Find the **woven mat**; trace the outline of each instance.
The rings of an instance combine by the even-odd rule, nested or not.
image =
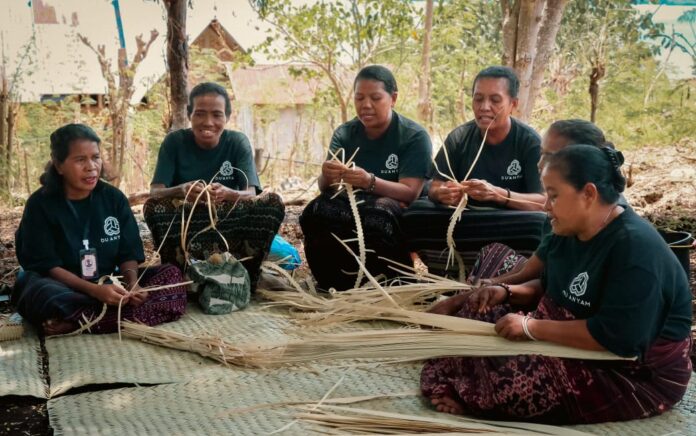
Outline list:
[[[339,398],[407,393],[405,397],[371,400],[353,405],[369,409],[442,418],[450,417],[430,410],[419,396],[412,394],[417,390],[421,365],[403,364],[387,367],[327,371],[320,376],[300,371],[279,373],[253,379],[242,377],[232,379],[181,383],[144,388],[132,388],[64,396],[48,402],[50,422],[56,434],[216,434],[254,435],[267,434],[289,425],[293,420],[290,414],[292,406],[277,403],[298,402],[317,403],[334,387],[329,398]],[[298,421],[281,433],[285,435],[316,434],[321,428]],[[559,429],[565,434],[580,434],[566,429]],[[277,407],[258,407],[274,403]],[[521,433],[511,428],[505,432]]]
[[[119,343],[116,335],[83,335],[78,337],[62,338],[46,341],[50,356],[51,392],[54,396],[70,388],[93,383],[109,383],[126,382],[144,384],[169,383],[156,386],[118,389],[57,397],[49,401],[49,413],[51,424],[57,434],[266,434],[291,423],[288,406],[273,408],[253,408],[258,405],[294,401],[316,402],[328,392],[341,377],[345,377],[332,394],[334,398],[414,392],[418,387],[421,364],[381,365],[377,363],[348,367],[318,366],[312,369],[284,368],[271,371],[246,370],[226,367],[193,354],[154,346],[127,339]],[[253,306],[245,311],[223,316],[207,316],[191,305],[189,313],[181,320],[162,327],[189,334],[206,331],[237,342],[288,339],[283,330],[291,324],[284,316]],[[693,382],[684,400],[675,410],[659,417],[632,422],[572,427],[576,430],[596,434],[696,434],[696,382]],[[430,409],[418,395],[409,397],[373,400],[358,407],[409,414],[444,417]],[[298,423],[282,434],[305,434],[317,429],[303,423]],[[352,328],[333,326],[334,331]]]
[[[32,396],[40,398],[48,398],[48,389],[41,373],[40,350],[40,343],[36,331],[26,325],[22,339],[0,342],[0,396],[13,395]]]
[[[129,388],[65,396],[49,401],[48,406],[51,425],[56,434],[224,434],[247,435],[268,434],[291,423],[291,406],[277,403],[298,402],[317,402],[335,386],[329,398],[339,398],[407,393],[417,390],[421,366],[415,363],[371,368],[356,368],[346,371],[335,369],[318,375],[302,371],[285,371],[254,378],[244,376],[215,380],[203,380],[150,387]],[[562,429],[555,434],[571,434],[579,432],[601,435],[691,435],[696,434],[696,382],[692,382],[685,398],[675,409],[658,417],[628,422],[568,427]],[[436,413],[418,395],[410,395],[400,398],[385,398],[354,404],[353,407],[445,419],[449,416]],[[320,429],[309,424],[298,422],[281,434],[314,434]],[[273,408],[258,406],[276,404]]]
[[[83,334],[78,336],[47,339],[46,346],[49,358],[50,396],[54,397],[72,388],[93,384],[125,383],[152,384],[181,382],[201,378],[231,377],[238,373],[249,372],[240,370],[232,371],[220,364],[194,354],[151,345],[125,338],[120,342],[116,334],[104,335]],[[205,332],[233,341],[245,342],[263,340],[282,340],[287,337],[282,331],[291,324],[286,318],[254,307],[227,315],[216,316],[203,314],[196,304],[189,304],[186,315],[176,322],[160,325],[164,329],[189,334],[198,334]]]
[[[117,334],[103,335],[85,335],[48,339],[46,345],[49,357],[50,396],[55,397],[73,388],[93,384],[127,383],[146,384],[174,383],[198,379],[233,377],[243,374],[254,376],[275,370],[264,371],[235,369],[231,370],[223,365],[195,354],[143,343],[125,337],[119,342]],[[245,310],[225,315],[206,315],[194,304],[189,304],[186,315],[176,322],[160,325],[163,329],[188,334],[206,333],[223,338],[233,343],[266,342],[279,342],[292,338],[284,331],[293,324],[280,310],[269,310],[254,304]],[[383,328],[394,324],[384,323],[364,323],[360,325],[332,326],[331,331],[343,331],[361,328]],[[344,364],[334,361],[313,365],[317,370]]]

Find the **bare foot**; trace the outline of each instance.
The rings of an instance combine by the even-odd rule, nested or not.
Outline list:
[[[463,410],[461,406],[456,401],[451,398],[447,396],[436,398],[432,398],[431,402],[436,408],[440,412],[454,414],[462,414]]]
[[[75,330],[78,326],[73,322],[62,320],[47,320],[42,324],[45,336],[51,336],[65,334]]]

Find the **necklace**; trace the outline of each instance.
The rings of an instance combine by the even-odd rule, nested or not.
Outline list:
[[[606,226],[611,215],[616,209],[618,206],[619,205],[614,205],[614,207],[610,209],[609,213],[608,213],[603,221],[599,227],[597,231],[597,233],[603,229]]]

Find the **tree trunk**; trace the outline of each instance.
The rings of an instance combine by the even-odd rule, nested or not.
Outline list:
[[[188,50],[186,34],[186,16],[187,0],[164,0],[167,12],[167,58],[170,82],[172,116],[171,129],[176,130],[188,127],[187,107],[188,99]]]
[[[532,83],[532,74],[537,54],[537,41],[542,19],[542,13],[544,9],[545,0],[522,0],[520,7],[517,31],[517,40],[514,67],[518,75],[520,81],[518,115],[521,119],[526,120],[531,112],[533,104],[529,100],[530,90]]]
[[[502,64],[514,68],[514,64],[516,56],[517,36],[517,29],[519,17],[520,5],[520,0],[500,0],[502,15],[501,29],[503,36],[503,45]]]
[[[432,124],[433,116],[432,112],[431,89],[432,82],[431,75],[431,63],[430,65],[431,49],[432,26],[433,18],[433,0],[427,0],[426,5],[425,25],[423,43],[421,65],[421,73],[419,79],[419,90],[418,113],[420,121],[425,125],[428,131],[432,131]]]
[[[520,80],[519,103],[516,115],[525,121],[531,116],[535,100],[542,83],[544,73],[553,50],[562,15],[568,0],[500,0],[502,15],[503,50],[502,59],[503,64],[515,69]]]
[[[590,76],[590,80],[589,91],[591,99],[591,114],[590,121],[595,123],[596,118],[596,114],[598,106],[599,88],[599,81],[604,77],[605,73],[605,68],[604,64],[600,62],[593,66]]]
[[[338,97],[337,99],[339,103],[341,114],[341,122],[344,123],[348,121],[348,104],[347,99],[343,100],[345,99],[340,95],[340,92],[338,88],[336,90]]]
[[[528,120],[531,115],[535,100],[538,95],[552,54],[555,48],[555,41],[560,25],[564,10],[567,4],[568,0],[548,0],[544,17],[538,37],[537,52],[532,72],[531,81],[531,86],[525,107],[526,112],[522,116]]]
[[[3,150],[6,142],[6,119],[7,115],[8,93],[8,84],[6,79],[3,75],[2,82],[0,86],[0,151]]]
[[[9,171],[11,164],[11,160],[14,142],[14,136],[19,108],[19,103],[10,102],[7,106],[7,130],[6,151],[7,173],[9,177]]]

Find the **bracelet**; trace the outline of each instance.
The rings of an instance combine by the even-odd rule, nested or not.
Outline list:
[[[511,192],[509,188],[506,188],[507,194],[505,203],[503,203],[503,206],[507,206],[508,202],[509,203],[511,196]]]
[[[505,283],[499,283],[495,285],[502,287],[506,292],[506,296],[502,303],[508,303],[512,295],[511,286]]]
[[[370,177],[370,182],[366,190],[367,193],[371,193],[374,192],[376,185],[376,177],[374,173],[369,173]]]
[[[528,325],[529,320],[533,318],[529,315],[525,315],[522,322],[522,327],[525,334],[529,339],[533,341],[537,341],[537,339],[530,333]]]

